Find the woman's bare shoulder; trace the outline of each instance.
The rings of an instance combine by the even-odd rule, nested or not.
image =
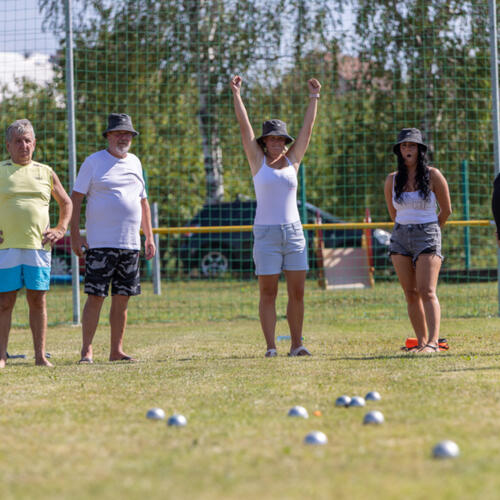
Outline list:
[[[429,171],[429,175],[431,182],[437,180],[439,181],[440,180],[444,179],[444,176],[442,172],[437,168],[432,166],[428,166]]]
[[[394,172],[389,173],[386,178],[386,182],[391,181],[392,181],[395,176],[396,176],[397,172],[398,171],[394,171]]]

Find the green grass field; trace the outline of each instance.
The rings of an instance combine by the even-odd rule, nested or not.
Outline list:
[[[112,364],[106,361],[109,336],[105,320],[95,336],[95,365],[79,366],[80,330],[67,324],[69,288],[53,288],[49,301],[51,326],[47,346],[53,357],[54,370],[34,367],[29,329],[19,325],[11,333],[9,352],[28,354],[27,360],[12,360],[0,374],[0,478],[2,499],[173,498],[177,499],[256,498],[342,498],[418,499],[497,498],[500,487],[500,369],[499,320],[496,316],[496,283],[476,285],[440,285],[439,294],[443,309],[442,335],[450,342],[450,352],[431,357],[413,357],[398,350],[410,332],[401,290],[397,284],[377,284],[375,290],[326,293],[308,285],[304,341],[313,353],[313,358],[286,358],[288,342],[278,342],[279,358],[267,359],[257,316],[255,282],[241,283],[178,283],[165,286],[163,297],[153,297],[147,286],[144,296],[132,302],[126,341],[126,350],[141,360],[135,364]],[[340,394],[363,395],[370,390],[379,390],[383,400],[358,409],[334,408],[334,401]],[[150,407],[162,407],[168,415],[181,412],[189,420],[186,428],[170,428],[163,422],[148,421],[144,415]],[[461,456],[454,460],[437,461],[430,456],[434,443],[450,438],[460,446]],[[301,443],[310,430],[322,430],[329,438],[327,446],[311,447]],[[372,408],[382,411],[387,421],[381,427],[362,426],[363,415]],[[278,335],[286,335],[285,294],[280,293]],[[309,409],[309,420],[287,418],[287,410],[297,404]],[[24,298],[20,297],[15,319],[16,325],[26,322]],[[321,410],[322,416],[312,416],[313,410]]]

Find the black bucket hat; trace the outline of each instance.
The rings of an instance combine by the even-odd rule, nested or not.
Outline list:
[[[115,131],[126,131],[130,132],[135,136],[140,135],[133,127],[131,118],[129,115],[121,113],[111,113],[108,117],[108,127],[103,133],[104,138],[108,132]]]
[[[263,138],[269,136],[279,136],[285,138],[285,143],[288,144],[295,140],[289,135],[287,131],[285,122],[277,119],[272,119],[264,122],[262,126],[262,135],[256,139],[259,144],[263,147],[264,145]]]
[[[399,145],[404,142],[411,142],[419,144],[424,147],[424,150],[427,151],[427,145],[423,142],[422,135],[421,131],[416,128],[403,128],[399,133],[397,137],[397,143],[393,147],[393,151],[396,155],[399,149]]]

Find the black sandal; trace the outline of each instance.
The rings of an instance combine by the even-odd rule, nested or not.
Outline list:
[[[424,352],[422,351],[426,348],[429,348],[433,350],[433,353],[435,353],[439,351],[439,347],[438,345],[426,344],[417,351],[420,354],[433,354],[430,352]]]
[[[401,347],[401,350],[406,352],[409,353],[415,353],[419,352],[420,349],[424,349],[422,348],[426,346],[417,346],[419,345],[412,347],[409,348],[405,346]]]

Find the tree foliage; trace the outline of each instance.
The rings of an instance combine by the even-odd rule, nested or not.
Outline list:
[[[234,73],[244,77],[242,94],[257,135],[264,120],[275,116],[286,121],[293,136],[299,132],[307,102],[307,78],[317,77],[323,85],[316,126],[305,161],[307,200],[347,220],[361,220],[368,207],[374,220],[388,220],[382,190],[385,175],[396,167],[391,148],[399,128],[412,125],[422,129],[429,144],[433,163],[443,171],[450,184],[453,206],[459,219],[462,211],[461,163],[468,161],[473,218],[489,217],[490,182],[493,174],[491,137],[488,15],[486,3],[473,0],[409,0],[403,3],[388,0],[140,0],[83,0],[75,4],[74,43],[77,148],[78,163],[105,144],[101,136],[108,112],[124,111],[131,115],[140,134],[133,146],[147,171],[151,199],[160,203],[161,226],[184,225],[204,203],[243,194],[253,197],[251,177],[241,145],[227,82]],[[57,166],[66,165],[66,135],[64,98],[64,16],[60,0],[38,0],[49,27],[61,36],[61,49],[56,64],[56,80],[44,89],[26,83],[24,96],[3,96],[3,110],[25,109],[34,119],[40,139],[38,153]]]

